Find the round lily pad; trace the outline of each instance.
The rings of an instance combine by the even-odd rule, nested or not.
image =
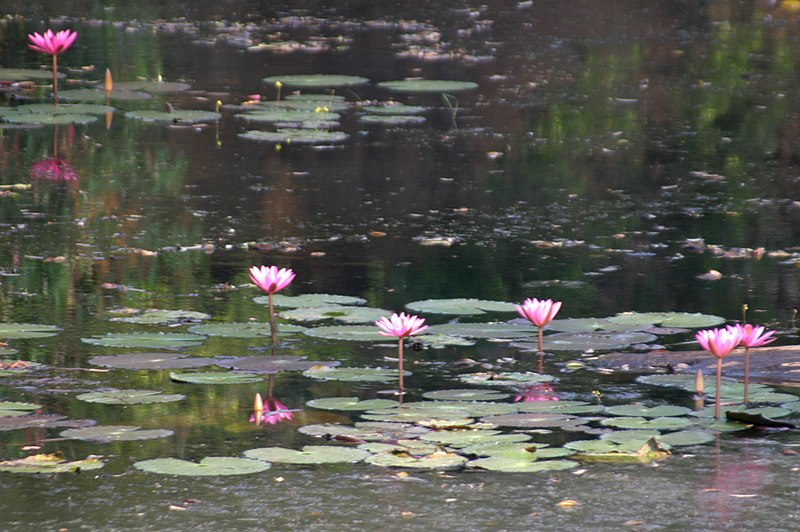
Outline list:
[[[587,318],[582,318],[578,319],[568,319],[554,320],[548,324],[548,328],[554,331],[579,333],[596,332],[623,332],[641,330],[652,327],[652,324],[627,323],[617,323],[607,319]]]
[[[180,373],[170,372],[170,379],[176,382],[196,384],[249,384],[263,381],[263,378],[252,373],[238,372],[208,372]]]
[[[429,420],[433,419],[438,420],[460,420],[469,417],[467,410],[459,410],[444,406],[438,408],[434,407],[411,407],[404,405],[401,407],[389,409],[374,410],[362,415],[361,418],[366,420],[390,423],[413,423],[419,421]]]
[[[180,110],[176,109],[170,112],[153,110],[145,110],[129,111],[124,114],[126,118],[148,122],[161,122],[189,124],[214,121],[219,119],[221,115],[213,111],[199,110]]]
[[[642,417],[615,417],[601,420],[600,425],[624,429],[649,430],[676,430],[685,428],[691,425],[691,421],[687,419],[678,417],[663,417],[650,419],[646,419]]]
[[[773,406],[763,407],[748,407],[742,404],[735,405],[721,405],[720,410],[720,415],[724,418],[726,412],[741,412],[754,415],[761,415],[765,417],[774,419],[788,416],[794,413],[790,410],[785,408]],[[715,415],[715,406],[712,404],[700,410],[692,411],[690,415],[695,417],[704,418],[713,418]]]
[[[333,368],[325,366],[318,366],[304,371],[303,375],[313,378],[323,380],[330,380],[356,382],[392,382],[398,379],[399,373],[397,369],[372,368]],[[404,371],[404,377],[412,374],[408,371]]]
[[[400,103],[390,103],[392,104],[380,105],[372,105],[363,107],[362,110],[367,113],[374,115],[418,115],[426,111],[429,108],[421,106],[407,105]]]
[[[316,293],[294,296],[287,296],[276,293],[273,297],[273,304],[277,307],[295,308],[306,307],[317,307],[335,305],[362,305],[366,303],[366,300],[358,297],[329,294],[321,294]],[[254,302],[265,305],[268,304],[268,296],[258,296],[253,299]]]
[[[61,330],[57,326],[50,325],[23,323],[0,323],[0,338],[7,339],[41,338],[54,336]]]
[[[297,429],[300,433],[315,437],[345,441],[383,442],[417,438],[422,435],[428,433],[430,429],[406,423],[384,423],[360,422],[353,426],[338,424],[326,424],[306,425]]]
[[[181,310],[149,309],[135,315],[113,318],[109,321],[115,321],[128,323],[147,324],[175,324],[189,322],[193,322],[210,319],[211,316],[205,313],[193,311]]]
[[[307,329],[303,333],[311,337],[335,340],[360,341],[367,341],[371,342],[382,341],[386,341],[387,338],[379,334],[379,330],[376,326],[354,325],[344,325],[340,326],[325,326]]]
[[[161,474],[185,476],[223,476],[249,474],[267,470],[272,466],[268,462],[244,458],[226,457],[208,457],[203,459],[198,463],[172,458],[161,458],[141,461],[133,464],[135,468],[147,472]]]
[[[0,415],[0,431],[7,431],[31,428],[45,428],[59,426],[68,426],[77,423],[82,426],[86,421],[68,420],[66,416],[53,414],[31,414],[27,412],[19,410],[5,410]]]
[[[439,334],[461,336],[471,338],[488,338],[511,339],[517,339],[529,337],[535,335],[535,329],[530,325],[503,323],[447,323],[449,324],[431,325],[427,331],[430,334]]]
[[[550,375],[528,372],[480,372],[460,375],[459,380],[465,383],[477,385],[523,387],[534,384],[553,381],[554,377]]]
[[[600,439],[607,440],[617,443],[624,443],[632,441],[638,441],[643,443],[654,437],[660,437],[661,435],[660,431],[651,429],[649,430],[618,430],[605,433],[600,435]]]
[[[153,370],[187,368],[194,368],[207,366],[215,364],[216,360],[207,358],[187,358],[187,355],[176,353],[157,353],[136,353],[106,356],[99,356],[90,358],[89,362],[94,365],[106,367],[125,369],[144,370]]]
[[[301,464],[353,463],[362,461],[372,454],[364,450],[335,446],[316,446],[310,445],[303,447],[302,451],[278,447],[269,447],[248,450],[243,453],[248,458],[276,463]]]
[[[294,75],[272,76],[263,79],[264,83],[274,85],[277,81],[287,86],[303,88],[331,88],[355,86],[364,84],[369,82],[369,79],[362,77],[346,75],[322,74],[308,74],[306,75]]]
[[[184,399],[185,395],[175,394],[163,394],[159,391],[149,390],[115,390],[117,391],[97,392],[91,392],[78,395],[76,399],[87,402],[94,403],[122,405],[141,404],[160,403],[175,402]]]
[[[596,440],[582,440],[570,442],[564,445],[566,448],[585,453],[591,453],[595,454],[600,453],[634,453],[640,449],[648,440],[641,441],[637,439],[629,439],[622,441],[615,441],[608,439],[600,439]]]
[[[27,113],[49,115],[102,115],[115,110],[113,107],[104,105],[97,104],[75,103],[77,104],[63,103],[55,106],[50,103],[38,103],[34,104],[27,104],[13,108],[18,113],[22,114]]]
[[[102,336],[97,336],[80,339],[85,343],[94,345],[110,347],[155,348],[177,349],[199,345],[206,339],[202,336],[191,334],[165,333],[109,333]]]
[[[8,68],[0,68],[0,80],[9,81],[44,80],[52,80],[52,72],[48,70],[36,69]],[[57,75],[60,80],[66,78],[66,74],[62,72]]]
[[[0,462],[0,471],[17,473],[40,474],[63,473],[75,473],[83,471],[94,470],[103,467],[104,463],[99,457],[91,456],[84,460],[72,461],[67,461],[60,452],[55,454],[42,454],[30,456],[22,459],[12,460],[8,460]]]
[[[468,81],[434,80],[412,79],[406,79],[407,80],[388,81],[377,83],[378,87],[388,90],[406,93],[452,92],[473,90],[478,87],[477,83]]]
[[[627,416],[651,418],[660,417],[664,417],[683,416],[692,411],[689,408],[670,405],[663,405],[652,407],[648,407],[641,405],[618,405],[605,408],[607,413],[614,416]]]
[[[7,114],[2,116],[2,120],[16,124],[37,125],[79,124],[88,124],[97,121],[97,116],[82,114],[56,114],[34,113],[18,113],[14,114]]]
[[[438,412],[447,411],[454,411],[466,413],[466,417],[480,417],[492,415],[508,414],[517,411],[517,406],[511,403],[500,403],[488,401],[458,400],[440,400],[436,401],[430,401],[408,402],[402,405],[402,410],[415,409],[421,411],[434,411]],[[454,419],[450,417],[447,419]]]
[[[378,308],[355,306],[337,306],[305,307],[297,308],[281,312],[280,315],[283,319],[306,322],[314,322],[326,320],[330,320],[350,324],[359,324],[372,323],[380,318],[391,314],[391,311]]]
[[[694,430],[680,430],[682,431],[673,432],[663,435],[657,437],[659,441],[671,447],[679,446],[698,445],[709,443],[715,441],[716,437],[714,433],[708,431]]]
[[[575,468],[580,465],[578,462],[570,460],[529,460],[517,458],[510,458],[502,456],[492,456],[471,461],[468,465],[470,467],[502,472],[517,473],[529,473],[543,471],[561,471]]]
[[[544,341],[544,349],[551,351],[585,351],[591,349],[596,351],[622,349],[634,344],[651,342],[656,340],[657,336],[644,332],[631,331],[627,332],[587,333],[558,333],[545,336]],[[517,342],[511,345],[521,348],[531,350],[536,348],[534,343]]]
[[[717,326],[725,322],[724,318],[718,316],[696,313],[674,312],[649,312],[645,313],[627,312],[607,319],[612,323],[644,325],[655,324],[664,327],[687,328],[704,328]]]
[[[128,441],[154,439],[167,437],[172,435],[174,431],[163,429],[159,429],[141,430],[141,428],[136,426],[94,426],[85,428],[69,429],[64,431],[59,435],[64,438],[83,440],[98,443],[106,443],[120,441]]]
[[[285,371],[305,371],[313,368],[320,369],[324,367],[331,368],[339,365],[340,361],[311,361],[302,356],[291,356],[267,355],[261,356],[242,357],[233,359],[217,361],[218,366],[260,374],[273,374]]]
[[[365,124],[392,126],[404,126],[419,125],[426,122],[426,118],[421,116],[411,115],[381,115],[367,114],[360,116],[359,121]]]
[[[59,98],[66,101],[83,102],[104,102],[106,97],[106,93],[104,89],[81,88],[79,89],[59,90]],[[151,99],[152,95],[148,93],[134,90],[121,90],[115,89],[110,92],[109,96],[111,100],[122,101],[138,101]]]
[[[454,389],[452,390],[440,390],[423,393],[423,397],[427,399],[451,401],[449,400],[474,401],[492,401],[506,399],[510,395],[492,390],[460,389]]]
[[[374,454],[383,452],[406,453],[416,456],[429,455],[440,451],[440,446],[434,443],[417,440],[396,440],[391,443],[377,442],[369,442],[358,445],[358,448]]]
[[[283,100],[295,103],[296,102],[340,102],[346,102],[346,97],[342,95],[332,94],[306,93],[293,93],[285,96]]]
[[[568,416],[564,414],[544,413],[513,413],[511,414],[499,415],[482,418],[482,421],[505,427],[526,428],[559,428],[575,426],[585,423],[585,420]]]
[[[312,110],[304,110],[284,108],[256,108],[234,115],[240,119],[248,122],[261,123],[271,123],[280,122],[285,124],[292,123],[315,122],[313,123],[326,122],[336,123],[340,117],[339,113],[326,112],[316,112]]]
[[[506,302],[465,298],[458,298],[456,299],[432,299],[416,301],[407,304],[406,308],[412,312],[438,314],[467,315],[480,315],[489,312],[516,312],[514,304]],[[527,325],[528,331],[530,332],[530,325]]]
[[[329,398],[321,398],[308,401],[305,405],[315,408],[326,410],[349,411],[364,411],[378,409],[392,408],[398,406],[398,402],[386,399],[376,399],[360,400],[355,397],[333,397]]]
[[[262,142],[291,145],[296,144],[300,145],[307,144],[311,145],[318,144],[325,144],[340,143],[346,141],[350,135],[340,131],[326,131],[313,129],[293,128],[285,128],[274,132],[257,130],[249,130],[243,133],[239,134],[240,138]]]
[[[42,408],[42,406],[37,404],[32,403],[20,402],[2,401],[0,404],[0,410],[5,411],[22,411],[26,413],[30,411],[36,410]]]
[[[464,466],[467,462],[467,458],[457,454],[441,451],[430,454],[421,456],[416,456],[406,453],[382,452],[369,457],[365,461],[370,464],[378,466],[433,470],[447,470],[458,469]]]
[[[550,413],[566,415],[571,414],[585,414],[602,412],[606,408],[598,404],[591,404],[579,401],[532,401],[517,404],[517,410],[521,413]]]
[[[420,344],[431,349],[439,349],[451,346],[462,347],[467,347],[475,345],[475,341],[466,338],[439,334],[422,334],[424,335],[414,336],[412,341],[416,344]]]
[[[132,81],[114,81],[114,90],[119,91],[143,91],[154,94],[181,92],[188,91],[191,87],[188,83],[151,80],[136,80]]]
[[[522,442],[504,442],[500,443],[492,442],[481,442],[460,448],[458,453],[468,456],[486,456],[503,455],[507,454],[534,459],[533,453],[548,448],[548,444],[526,441]],[[570,454],[573,451],[565,451]]]
[[[249,322],[242,322],[238,323],[212,323],[192,326],[188,328],[188,332],[202,335],[241,338],[269,338],[271,335],[271,327],[269,323]],[[305,331],[305,327],[289,324],[279,324],[278,327],[280,334],[288,334]]]
[[[434,442],[438,444],[455,448],[464,447],[479,443],[492,443],[496,442],[505,443],[511,443],[524,442],[530,440],[532,436],[525,434],[503,434],[498,430],[444,430],[442,431],[434,431],[420,437],[421,440]]]

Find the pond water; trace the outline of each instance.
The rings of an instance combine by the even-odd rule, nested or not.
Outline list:
[[[0,81],[8,69],[50,68],[49,58],[26,49],[28,33],[49,28],[77,30],[79,38],[59,59],[64,103],[99,84],[108,66],[118,88],[131,81],[153,96],[143,101],[115,93],[112,111],[93,122],[38,126],[0,122],[0,185],[26,185],[0,189],[0,321],[57,325],[54,337],[7,339],[13,358],[46,366],[27,373],[0,377],[0,401],[24,401],[69,419],[174,431],[168,438],[102,444],[61,438],[62,426],[0,431],[3,460],[60,451],[71,461],[102,454],[105,467],[76,474],[36,475],[0,473],[2,527],[45,529],[233,530],[438,529],[786,529],[796,513],[799,473],[796,432],[722,432],[706,445],[676,446],[668,459],[649,463],[593,463],[571,470],[528,473],[399,470],[362,464],[302,466],[275,464],[265,472],[240,476],[187,477],[140,472],[132,464],[155,458],[241,457],[250,448],[330,444],[297,431],[305,425],[352,422],[360,413],[309,408],[307,401],[328,397],[389,398],[393,383],[316,380],[296,371],[277,372],[269,387],[292,412],[292,420],[258,426],[248,421],[255,392],[266,394],[268,383],[189,384],[172,381],[169,369],[111,369],[89,362],[95,356],[160,351],[162,346],[110,347],[84,341],[113,333],[185,333],[194,323],[149,324],[126,321],[131,310],[164,309],[208,314],[207,323],[267,321],[267,308],[248,279],[248,267],[263,264],[292,268],[298,277],[281,295],[320,293],[361,297],[368,307],[399,313],[411,301],[452,298],[520,302],[529,296],[564,301],[558,318],[606,318],[622,312],[690,312],[736,320],[743,317],[779,330],[779,344],[794,344],[800,257],[800,92],[800,11],[795,1],[609,2],[396,2],[391,5],[330,1],[136,3],[129,7],[103,7],[100,2],[6,2],[10,16],[0,21]],[[423,401],[425,391],[488,388],[459,381],[460,374],[482,371],[537,371],[531,350],[487,334],[468,345],[406,350],[408,402]],[[589,344],[547,354],[543,370],[557,379],[547,391],[565,402],[693,406],[691,393],[635,382],[636,373],[595,371]],[[199,357],[298,356],[355,367],[394,367],[394,343],[333,340],[291,331],[284,317],[280,346],[271,351],[268,338],[205,337],[178,352]],[[278,87],[264,78],[314,74],[361,76],[365,82],[332,90],[346,103],[329,100],[305,108],[334,124],[313,124],[308,132],[345,132],[337,142],[267,142],[241,137],[248,130],[275,131],[274,123],[247,118],[244,103],[259,94],[262,104],[311,93],[332,95],[331,88]],[[51,96],[47,75],[36,86],[13,78],[1,86],[0,120]],[[99,404],[76,399],[83,392],[142,389],[186,396],[179,402],[135,405]],[[475,82],[469,90],[394,91],[378,84],[408,78]],[[631,342],[634,350],[695,349],[689,328]],[[217,110],[220,115],[195,124],[176,117],[153,123],[136,117],[143,110]],[[421,106],[414,123],[383,123],[363,107]],[[507,321],[515,313],[472,315],[420,313],[431,323]],[[532,439],[554,447],[596,435],[556,430]],[[55,159],[61,163],[58,181],[36,173]],[[158,81],[187,83],[180,91],[165,91]],[[306,328],[337,323],[294,320]]]

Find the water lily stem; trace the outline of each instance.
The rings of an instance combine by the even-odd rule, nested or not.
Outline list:
[[[718,421],[720,418],[720,392],[721,388],[722,366],[722,358],[718,357],[717,359],[716,376],[716,385],[715,408],[715,417]]]
[[[543,353],[543,329],[542,327],[538,327],[538,350],[540,354]]]
[[[273,294],[268,292],[269,314],[271,333],[272,343],[275,347],[278,343],[277,327],[275,317],[273,302]]]
[[[749,374],[749,347],[745,346],[745,354],[744,377],[744,404],[747,405],[749,396],[748,397]]]
[[[52,54],[53,68],[53,89],[54,105],[58,106],[58,84],[57,73],[58,71],[57,54]]]
[[[403,357],[403,346],[404,340],[401,336],[398,340],[398,370],[399,374],[398,379],[399,396],[402,403],[402,399],[404,391],[404,380]]]

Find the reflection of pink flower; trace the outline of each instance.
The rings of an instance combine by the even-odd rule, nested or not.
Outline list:
[[[255,410],[250,416],[249,421],[259,424],[269,424],[274,425],[284,421],[288,421],[293,419],[293,414],[283,403],[273,398],[267,398],[263,403],[263,410]],[[261,396],[257,394],[259,398]]]
[[[554,401],[559,401],[552,384],[548,383],[538,383],[521,390],[519,395],[515,396],[514,401],[517,402],[531,402]]]
[[[29,172],[31,177],[35,179],[42,179],[54,181],[62,181],[66,182],[77,181],[78,175],[69,163],[63,160],[55,158],[47,158],[32,165]]]
[[[59,55],[68,49],[72,44],[77,36],[77,32],[73,32],[69,30],[60,31],[54,34],[52,30],[49,29],[42,35],[36,32],[28,35],[30,43],[28,48],[49,55]]]

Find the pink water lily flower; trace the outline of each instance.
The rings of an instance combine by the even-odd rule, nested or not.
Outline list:
[[[696,333],[696,339],[701,346],[715,356],[717,360],[716,373],[716,385],[715,418],[720,419],[720,395],[722,372],[722,359],[727,356],[739,345],[742,340],[742,331],[740,327],[728,326],[725,328],[721,328],[710,330],[702,330]]]
[[[290,269],[282,268],[278,269],[277,266],[262,266],[260,267],[252,266],[249,271],[251,280],[261,289],[269,294],[273,294],[281,290],[290,284],[295,277],[294,272]]]
[[[52,30],[48,29],[43,35],[36,32],[28,35],[30,44],[28,45],[30,49],[49,55],[59,55],[68,49],[73,43],[77,36],[77,32],[73,32],[69,29],[60,31],[54,34]]]
[[[527,298],[522,306],[514,305],[520,315],[525,318],[538,327],[543,327],[550,323],[562,306],[562,302],[555,302],[551,300],[542,300]]]
[[[749,401],[749,355],[750,348],[763,346],[776,340],[770,337],[776,332],[774,331],[765,332],[764,326],[754,326],[750,324],[735,325],[742,335],[740,345],[745,347],[744,387],[744,402],[746,405]]]
[[[387,336],[402,338],[417,334],[428,328],[428,326],[424,324],[425,320],[416,316],[403,313],[398,314],[394,313],[391,317],[383,317],[374,322],[381,330],[379,334]]]

